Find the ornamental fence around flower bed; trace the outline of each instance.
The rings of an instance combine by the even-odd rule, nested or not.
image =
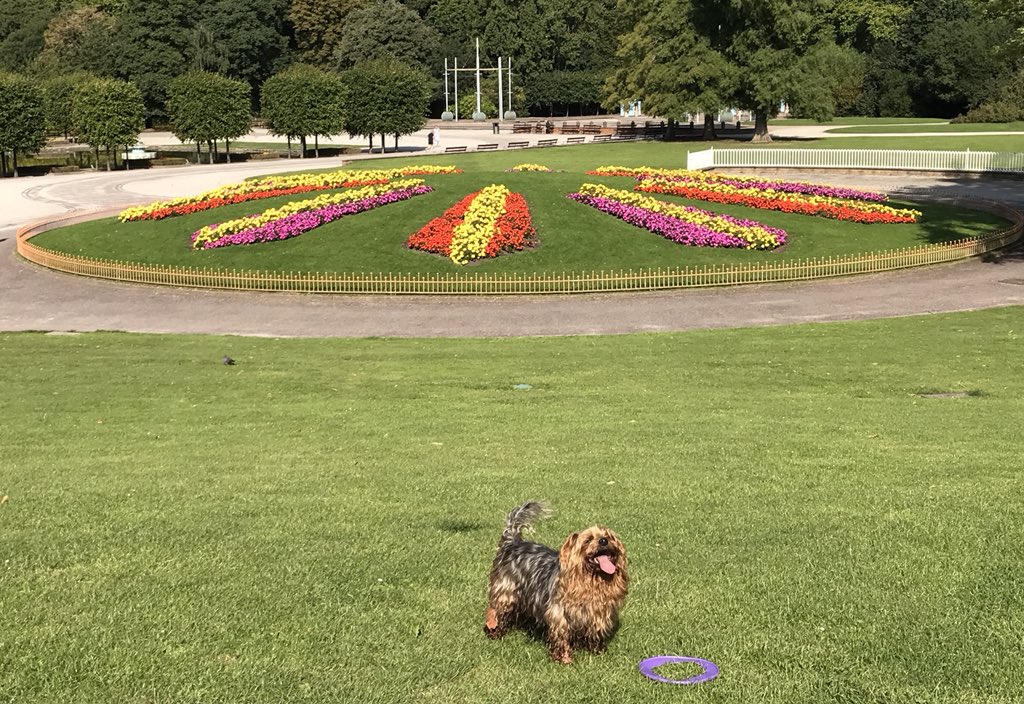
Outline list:
[[[935,245],[923,245],[896,250],[814,259],[748,264],[657,269],[521,274],[467,274],[334,273],[262,271],[221,271],[198,268],[139,264],[95,259],[53,251],[31,244],[30,237],[56,227],[110,215],[110,211],[82,216],[69,216],[26,226],[17,233],[17,252],[28,260],[51,269],[79,275],[128,282],[213,289],[323,293],[467,295],[530,294],[638,291],[690,288],[793,281],[875,273],[960,260],[997,250],[1020,239],[1024,230],[1024,213],[998,202],[932,196],[925,200],[961,205],[1005,217],[1013,223],[1008,227],[984,236]]]

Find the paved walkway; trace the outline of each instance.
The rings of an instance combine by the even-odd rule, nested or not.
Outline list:
[[[130,172],[74,174],[0,180],[0,331],[36,330],[51,331],[118,330],[136,332],[197,333],[278,336],[360,337],[365,336],[429,337],[608,334],[864,319],[1024,304],[1024,254],[1018,250],[989,263],[978,260],[887,274],[811,282],[635,294],[502,297],[409,297],[238,293],[111,283],[52,272],[23,261],[14,251],[14,231],[23,223],[52,214],[148,202],[155,198],[194,193],[252,175],[297,169],[301,162],[283,161]],[[881,189],[931,189],[1003,200],[1024,206],[1024,194],[1017,181],[890,176],[828,176],[810,172],[800,178]],[[320,167],[338,166],[340,159],[322,159],[305,165]]]

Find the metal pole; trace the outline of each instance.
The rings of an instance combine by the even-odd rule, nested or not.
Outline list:
[[[459,110],[458,87],[458,60],[456,56],[454,59],[454,95],[455,99],[454,118],[456,122],[459,120]]]
[[[448,71],[448,58],[445,56],[444,65],[445,96],[445,112],[449,112],[449,94]]]
[[[511,57],[507,57],[508,78],[507,82],[508,98],[508,109],[513,111],[512,94],[512,80]]]
[[[480,104],[480,72],[479,49],[479,38],[476,38],[476,113],[474,113],[474,120],[477,114],[481,113]]]
[[[503,94],[502,65],[502,57],[498,56],[498,69],[497,73],[498,77],[498,120],[502,120],[504,115]]]

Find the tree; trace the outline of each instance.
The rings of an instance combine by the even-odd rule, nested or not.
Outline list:
[[[218,49],[228,59],[228,67],[225,72],[229,77],[246,81],[255,92],[265,80],[287,65],[287,49],[288,41],[283,24],[289,5],[288,0],[217,0],[209,3],[202,3],[196,15],[198,22],[212,33]]]
[[[392,59],[385,59],[360,63],[342,75],[346,108],[345,129],[349,134],[373,137],[376,133],[382,137],[381,153],[384,153],[384,135],[393,134],[397,150],[398,136],[412,133],[423,127],[432,89],[432,82],[429,76],[412,67]]]
[[[301,62],[324,69],[332,68],[337,64],[334,55],[346,26],[349,13],[365,4],[365,0],[292,0],[289,16],[294,29],[295,38]]]
[[[271,77],[262,85],[261,114],[273,134],[300,138],[302,157],[306,156],[306,138],[310,135],[317,136],[335,134],[342,131],[344,124],[344,109],[342,84],[337,75],[306,65],[297,64],[286,70]]]
[[[53,3],[42,0],[7,0],[0,15],[0,71],[23,71],[43,48],[43,36],[49,22],[54,13]]]
[[[213,164],[214,150],[212,143],[224,138],[228,162],[230,163],[229,141],[248,133],[251,127],[250,90],[248,84],[212,73],[201,71],[191,71],[172,80],[168,88],[167,107],[175,137],[184,142],[196,142],[198,155],[202,142],[209,144],[209,161]]]
[[[116,26],[115,20],[93,5],[77,5],[69,7],[52,18],[44,34],[44,47],[39,61],[51,64],[51,69],[61,73],[68,71],[85,71],[100,75],[109,74],[113,69],[113,44],[110,37],[115,36]]]
[[[436,30],[425,22],[416,12],[396,0],[377,0],[373,4],[354,10],[349,14],[334,55],[336,66],[342,69],[348,68],[361,61],[388,58],[393,58],[414,67],[429,71],[437,63],[440,39]]]
[[[188,65],[187,54],[189,35],[182,28],[187,27],[194,8],[185,0],[163,0],[156,2],[145,0],[128,0],[121,18],[115,63],[115,75],[136,84],[143,96],[148,120],[165,118],[166,90],[168,83]]]
[[[713,123],[715,115],[734,101],[739,83],[738,69],[723,53],[712,46],[712,39],[703,34],[696,14],[699,9],[691,0],[672,0],[664,2],[649,1],[630,4],[631,14],[628,19],[633,29],[621,36],[616,54],[620,62],[619,67],[606,81],[607,105],[618,105],[641,97],[648,112],[677,120],[696,113],[704,113],[704,139],[714,139]]]
[[[735,0],[723,8],[717,0],[694,0],[697,31],[708,40],[709,44],[737,68],[738,83],[735,95],[737,106],[752,110],[755,115],[754,142],[771,142],[767,127],[768,119],[776,116],[783,101],[798,107],[802,115],[819,120],[830,119],[834,112],[834,97],[839,88],[838,78],[833,71],[839,59],[828,14],[833,0]]]
[[[101,147],[106,148],[106,169],[110,171],[110,150],[115,148],[115,166],[117,148],[134,143],[144,125],[145,107],[141,91],[133,84],[115,79],[97,79],[82,84],[74,91],[72,107],[72,119],[75,133],[79,139],[93,147],[98,164],[98,152]]]
[[[12,153],[12,174],[17,177],[17,158],[19,151],[29,153],[37,151],[45,144],[44,97],[42,90],[30,79],[14,74],[0,74],[0,157],[0,176],[6,175],[7,168],[6,161],[7,151]]]
[[[42,83],[45,99],[45,118],[47,130],[60,133],[67,137],[72,130],[72,104],[74,91],[76,87],[96,77],[84,72],[59,74],[46,79]]]

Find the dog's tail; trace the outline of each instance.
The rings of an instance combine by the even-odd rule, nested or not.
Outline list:
[[[551,515],[550,507],[545,502],[533,500],[525,503],[513,509],[509,514],[506,522],[506,526],[502,534],[500,543],[504,543],[520,537],[524,531],[531,529],[536,522]]]

